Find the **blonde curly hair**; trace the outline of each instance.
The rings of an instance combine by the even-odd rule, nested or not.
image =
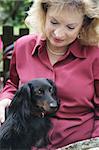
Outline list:
[[[34,30],[32,31],[43,35],[44,36],[45,36],[44,29],[46,16],[47,10],[50,7],[54,5],[58,6],[56,7],[59,12],[59,8],[60,10],[65,6],[70,6],[76,8],[77,8],[78,11],[82,11],[85,17],[84,18],[84,22],[82,28],[80,30],[78,38],[82,44],[87,45],[98,45],[99,47],[99,1],[97,0],[34,0],[34,2],[32,6],[28,12],[28,15],[25,21],[27,26]]]

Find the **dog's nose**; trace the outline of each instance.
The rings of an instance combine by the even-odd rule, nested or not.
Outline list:
[[[57,108],[58,106],[57,102],[51,102],[50,105],[51,108]]]

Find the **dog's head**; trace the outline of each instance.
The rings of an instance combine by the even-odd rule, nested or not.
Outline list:
[[[58,108],[59,104],[58,106],[58,100],[56,94],[56,87],[53,81],[52,80],[41,78],[43,79],[38,79],[34,80],[29,83],[28,84],[30,88],[31,97],[31,101],[33,105],[33,107],[34,107],[39,111],[41,111],[47,113],[51,113],[55,112]]]
[[[35,115],[39,115],[43,116],[44,114],[48,114],[53,113],[57,111],[59,106],[59,102],[57,97],[56,94],[56,87],[53,81],[49,79],[42,78],[38,78],[38,79],[33,80],[24,85],[17,91],[13,100],[10,107],[12,107],[12,109],[16,111],[17,108],[18,112],[20,110],[24,112],[24,117],[25,115],[25,113],[29,115],[31,113]]]

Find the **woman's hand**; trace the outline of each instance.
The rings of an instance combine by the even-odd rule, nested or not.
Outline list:
[[[0,127],[2,122],[3,123],[5,120],[5,108],[9,106],[11,102],[11,100],[7,98],[6,99],[2,99],[0,102]]]

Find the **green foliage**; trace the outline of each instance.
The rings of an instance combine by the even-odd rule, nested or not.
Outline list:
[[[24,25],[24,21],[27,15],[27,10],[28,12],[29,8],[31,5],[33,1],[34,0],[0,0],[0,25],[8,25],[19,26]]]

